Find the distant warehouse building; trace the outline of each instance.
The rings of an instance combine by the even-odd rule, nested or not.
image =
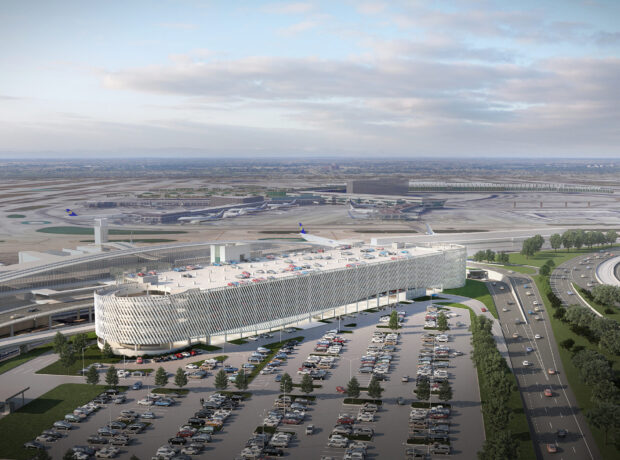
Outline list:
[[[158,282],[111,285],[95,292],[94,301],[98,345],[110,344],[115,353],[131,356],[162,353],[197,343],[209,343],[216,337],[226,339],[233,335],[253,334],[308,320],[325,313],[344,314],[377,306],[399,296],[416,297],[423,294],[427,288],[455,288],[465,285],[466,267],[466,250],[462,246],[443,245],[428,247],[403,247],[392,251],[380,250],[370,247],[354,247],[346,253],[360,262],[351,262],[341,255],[341,249],[325,249],[315,253],[272,255],[261,258],[251,257],[250,261],[236,264],[237,269],[219,264],[187,272],[172,271],[158,274]],[[226,250],[242,251],[243,247],[227,247]]]
[[[264,196],[214,196],[210,197],[210,206],[214,207],[216,206],[220,206],[236,204],[248,204],[255,203],[260,204],[265,200]]]
[[[387,178],[382,180],[371,179],[369,180],[357,180],[357,179],[348,181],[346,191],[347,194],[362,194],[385,195],[398,195],[403,196],[408,194],[409,188],[409,179],[404,179]]]

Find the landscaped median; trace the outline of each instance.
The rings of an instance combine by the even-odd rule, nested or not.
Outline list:
[[[27,404],[15,412],[0,419],[0,454],[2,458],[21,459],[28,459],[33,457],[33,452],[23,448],[24,443],[33,439],[46,429],[51,429],[54,422],[64,419],[64,416],[80,406],[90,401],[108,388],[102,385],[74,384],[62,384]],[[126,386],[118,388],[125,390]]]
[[[271,350],[271,351],[262,362],[255,367],[248,376],[248,386],[252,381],[269,362],[273,359],[280,349],[289,342],[293,341],[300,342],[304,340],[304,336],[298,336],[285,340],[281,342],[276,342],[268,344],[263,345],[264,348]]]

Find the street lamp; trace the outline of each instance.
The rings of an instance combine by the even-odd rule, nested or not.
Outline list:
[[[84,352],[85,349],[89,347],[84,347],[80,349],[82,350],[81,351],[83,364],[82,372],[84,372],[85,365]]]

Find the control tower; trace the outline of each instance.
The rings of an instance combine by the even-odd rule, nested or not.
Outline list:
[[[95,240],[95,244],[101,248],[101,245],[108,242],[108,224],[106,218],[99,218],[95,219],[94,232]]]

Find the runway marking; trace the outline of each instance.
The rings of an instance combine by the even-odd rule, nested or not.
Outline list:
[[[576,453],[576,450],[574,446],[572,446],[573,451]]]
[[[549,425],[552,430],[553,428],[551,421],[550,423],[549,421]]]

